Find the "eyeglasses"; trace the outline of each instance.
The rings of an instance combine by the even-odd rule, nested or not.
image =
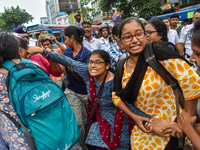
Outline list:
[[[138,40],[144,37],[145,33],[143,32],[139,33],[138,33],[134,35],[131,35],[123,37],[119,40],[122,40],[123,38],[124,42],[128,42],[132,41],[134,36],[135,36],[137,40]]]
[[[160,32],[158,31],[153,31],[149,30],[144,32],[146,33],[146,36],[150,37],[148,36],[152,36],[150,35],[155,32]]]
[[[103,63],[104,63],[106,62],[96,61],[88,61],[88,63],[91,67],[93,63],[95,66],[99,66]]]

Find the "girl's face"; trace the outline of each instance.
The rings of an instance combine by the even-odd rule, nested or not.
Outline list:
[[[158,35],[158,32],[157,31],[151,23],[150,23],[146,25],[145,28],[146,36],[147,34],[146,39],[147,43],[153,41],[162,41],[162,36]]]
[[[190,61],[195,63],[196,66],[198,71],[200,71],[200,47],[199,47],[192,42],[191,43],[191,47],[193,51],[193,52],[190,58]]]
[[[18,52],[21,58],[23,58],[27,59],[27,57],[28,53],[27,53],[26,49],[22,48],[19,48]]]
[[[72,36],[70,39],[68,36],[64,36],[65,38],[64,44],[65,42],[70,48],[74,48],[72,46]]]
[[[135,21],[132,21],[132,22],[125,24],[122,29],[121,39],[121,43],[122,43],[124,49],[129,52],[130,55],[138,55],[144,50],[146,43],[145,39],[146,37],[145,33],[144,35],[144,31],[142,27],[142,26]]]
[[[96,77],[100,77],[105,75],[105,74],[108,70],[110,65],[108,64],[106,65],[104,60],[97,54],[92,54],[89,59],[88,64],[88,69],[91,76]]]

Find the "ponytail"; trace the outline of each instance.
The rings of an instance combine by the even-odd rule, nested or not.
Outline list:
[[[75,26],[68,26],[70,27],[66,27],[64,31],[65,36],[68,36],[69,38],[73,35],[76,40],[79,44],[82,44],[83,38],[85,32],[84,29],[80,28],[78,28]]]

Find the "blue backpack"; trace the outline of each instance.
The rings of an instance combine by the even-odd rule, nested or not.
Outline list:
[[[12,105],[17,114],[20,119],[20,128],[23,132],[27,142],[31,149],[46,150],[58,150],[69,149],[80,139],[80,134],[75,115],[66,98],[61,88],[52,80],[49,77],[42,69],[32,63],[32,61],[28,60],[22,58],[20,64],[16,64],[11,61],[7,61],[3,63],[3,67],[9,70],[9,74],[7,79],[8,87],[9,98]],[[27,132],[32,133],[27,135]]]

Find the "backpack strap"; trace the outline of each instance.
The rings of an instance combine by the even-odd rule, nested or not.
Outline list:
[[[172,87],[175,96],[176,102],[176,106],[177,120],[180,112],[179,109],[179,103],[181,107],[184,108],[184,98],[182,90],[178,82],[164,67],[156,58],[153,50],[153,46],[152,43],[147,45],[149,46],[144,52],[145,61],[149,64],[149,66],[152,68],[163,78],[166,83]],[[183,147],[183,141],[180,137],[178,144],[179,147]]]
[[[2,64],[3,68],[5,68],[10,71],[15,65],[17,69],[20,70],[27,67],[26,66],[25,64],[27,63],[31,63],[32,65],[32,61],[30,60],[26,60],[28,59],[21,58],[20,64],[17,64],[13,62],[10,60],[8,60],[4,61],[3,66]]]
[[[116,70],[117,70],[119,74],[123,74],[124,70],[124,65],[125,61],[130,57],[127,57],[123,59],[118,62],[117,65]]]
[[[26,141],[28,144],[28,145],[31,149],[32,150],[37,150],[37,148],[33,137],[32,134],[31,134],[29,129],[20,121],[20,123],[15,120],[12,116],[9,116],[11,115],[1,110],[0,111],[13,123],[19,130],[22,129],[22,131],[26,140]]]
[[[14,65],[17,65],[15,63],[9,60],[8,60],[4,61],[4,62],[2,66],[4,68],[10,71]]]

